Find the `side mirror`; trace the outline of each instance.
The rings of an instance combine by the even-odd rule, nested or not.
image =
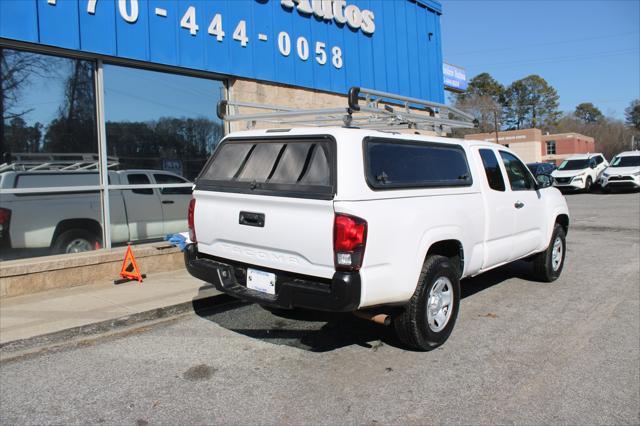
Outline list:
[[[591,162],[590,167],[591,169],[595,169],[596,168],[596,164],[592,163]]]
[[[552,186],[553,182],[553,178],[549,175],[542,174],[537,176],[536,175],[536,179],[538,186],[539,189],[546,188]]]

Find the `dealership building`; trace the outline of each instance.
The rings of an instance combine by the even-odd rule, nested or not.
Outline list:
[[[104,249],[156,238],[186,226],[182,196],[188,196],[192,182],[224,133],[246,127],[245,123],[226,124],[215,115],[218,100],[277,105],[304,109],[346,106],[346,94],[352,85],[443,104],[445,83],[454,90],[465,90],[464,70],[443,63],[441,47],[440,2],[432,0],[27,0],[0,2],[0,49],[2,88],[0,95],[0,173],[9,177],[0,182],[0,260],[16,259],[81,249]],[[82,215],[72,205],[85,205],[91,211]],[[46,171],[52,179],[41,178]]]
[[[521,130],[503,131],[498,132],[473,134],[466,135],[464,139],[473,140],[482,140],[491,142],[495,142],[508,147],[518,154],[526,163],[543,162],[548,162],[558,165],[565,159],[573,155],[578,154],[591,153],[595,152],[595,140],[591,137],[576,133],[544,134],[538,129],[525,129]]]

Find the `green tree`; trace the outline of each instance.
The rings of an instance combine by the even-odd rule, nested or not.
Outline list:
[[[582,103],[577,106],[573,114],[579,119],[586,123],[594,123],[600,120],[604,117],[601,111],[595,106],[589,102],[587,103]]]
[[[625,109],[625,121],[628,126],[636,130],[640,131],[640,99],[636,99],[630,103],[630,106]]]
[[[488,73],[481,73],[472,78],[469,82],[467,90],[463,93],[457,95],[457,100],[462,100],[475,97],[489,97],[496,102],[501,102],[504,92],[504,86],[497,81]]]
[[[16,116],[11,119],[8,124],[5,124],[4,133],[4,140],[7,152],[18,153],[34,153],[39,151],[39,146],[42,135],[42,125],[38,121],[32,126],[28,126],[24,119],[22,117]]]
[[[478,123],[478,130],[473,130],[473,132],[478,131],[484,132],[495,131],[495,122],[500,121],[501,109],[501,105],[504,95],[504,87],[488,73],[481,73],[471,79],[466,92],[456,95],[454,105],[458,108],[473,115]]]
[[[504,107],[504,114],[508,125],[510,129],[534,128],[548,129],[554,125],[561,114],[558,109],[559,105],[559,97],[556,90],[541,77],[537,75],[530,75],[514,82],[505,90]]]

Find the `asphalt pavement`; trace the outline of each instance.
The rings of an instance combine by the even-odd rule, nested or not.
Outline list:
[[[560,280],[550,284],[528,280],[529,263],[519,262],[462,282],[463,298],[455,330],[443,347],[428,353],[412,352],[401,348],[388,328],[345,315],[274,315],[255,305],[234,302],[216,306],[199,306],[195,313],[100,340],[0,363],[0,423],[5,424],[364,424],[422,424],[429,423],[485,424],[506,423],[529,424],[640,424],[640,194],[580,194],[567,196],[572,215],[566,265]]]

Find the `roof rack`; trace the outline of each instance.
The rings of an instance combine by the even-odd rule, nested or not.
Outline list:
[[[99,164],[98,154],[90,153],[11,153],[10,160],[0,165],[0,172],[11,171],[52,171],[91,171],[98,170]],[[107,157],[107,168],[113,168],[120,164],[117,157]]]
[[[442,134],[450,132],[452,128],[474,128],[474,117],[454,107],[429,101],[353,86],[348,93],[348,107],[312,109],[299,109],[274,105],[222,100],[217,104],[217,114],[220,119],[230,122],[245,122],[248,129],[254,128],[257,122],[265,122],[277,125],[316,126],[339,126],[382,130],[413,129],[427,130]],[[259,110],[257,112],[241,114],[240,108]]]

